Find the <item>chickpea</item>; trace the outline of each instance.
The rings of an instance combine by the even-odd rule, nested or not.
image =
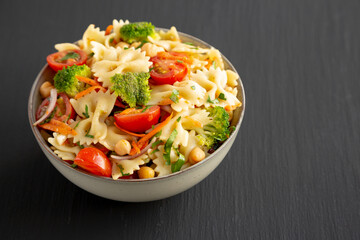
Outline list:
[[[42,98],[46,98],[50,96],[50,92],[52,88],[53,90],[54,86],[48,81],[46,81],[41,85],[39,90],[42,97]]]
[[[189,157],[189,161],[191,164],[195,164],[201,161],[205,158],[205,154],[203,150],[198,147],[196,147],[190,152]]]
[[[131,145],[128,140],[123,139],[119,141],[118,141],[115,146],[115,149],[114,149],[117,154],[121,156],[125,155],[130,153],[131,149]]]
[[[138,173],[139,178],[142,179],[149,178],[153,178],[155,175],[155,171],[150,167],[144,166],[140,168],[137,173]]]
[[[149,43],[146,43],[142,46],[141,50],[146,52],[146,56],[152,57],[156,56],[158,52],[162,52],[165,50],[161,47],[159,47],[153,44]]]
[[[125,42],[120,42],[115,46],[118,47],[123,48],[127,47],[128,49],[129,45],[129,44]]]

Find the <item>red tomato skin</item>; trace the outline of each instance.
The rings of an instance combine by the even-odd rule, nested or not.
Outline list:
[[[110,177],[112,173],[112,169],[110,161],[104,153],[100,150],[96,148],[90,147],[82,149],[81,149],[79,153],[77,155],[74,161],[74,164],[87,171],[96,175],[107,177]]]
[[[121,115],[121,113],[114,114],[115,120],[118,126],[126,130],[133,132],[144,132],[152,127],[152,125],[153,125],[157,124],[160,116],[160,107],[158,106],[152,106],[143,113],[142,112],[134,114],[131,114]]]
[[[186,64],[183,62],[173,59],[165,59],[155,56],[150,59],[153,63],[154,69],[150,70],[150,75],[152,80],[151,82],[156,84],[157,85],[169,84],[171,85],[175,83],[177,81],[181,81],[186,76],[188,72],[188,68]],[[164,70],[166,72],[162,73],[157,71],[157,66],[158,66]]]
[[[58,71],[64,69],[62,68],[74,65],[82,65],[86,63],[87,59],[87,55],[84,51],[76,49],[71,49],[73,50],[67,50],[59,52],[54,53],[47,56],[47,60],[49,67],[51,67],[54,71]],[[79,54],[80,55],[80,59],[76,61],[66,61],[65,63],[57,62],[56,60],[63,57],[64,56],[70,52],[74,52]]]

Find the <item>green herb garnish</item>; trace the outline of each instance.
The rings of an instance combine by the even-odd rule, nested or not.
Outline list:
[[[171,97],[170,95],[170,101],[171,99],[174,103],[178,103],[179,99],[178,97],[179,95],[179,91],[175,89],[172,91]]]
[[[212,64],[214,68],[215,70],[216,68],[216,62],[214,61],[213,60]]]
[[[56,110],[57,112],[57,106],[55,106],[54,110],[52,112],[49,117],[44,120],[40,125],[42,125],[46,123],[50,122],[50,121],[55,115]]]
[[[192,88],[191,89],[195,90],[196,89],[195,85],[190,87]]]
[[[128,47],[124,47],[124,50],[130,49]]]
[[[88,134],[90,130],[86,133],[85,137],[91,138],[95,138],[93,137],[95,136]]]
[[[193,49],[198,50],[200,48],[196,47],[193,47],[189,49]]]
[[[149,106],[151,105],[147,106],[141,111],[143,113],[144,112],[152,106]]]
[[[178,150],[179,149],[174,148],[176,152],[178,155],[178,160],[174,163],[171,164],[171,169],[172,173],[179,171],[180,171],[181,168],[185,162],[185,158],[184,155],[181,154]]]
[[[70,52],[66,54],[66,55],[57,61],[62,62],[67,60],[70,59],[79,59],[80,57],[80,55],[78,53],[74,52]]]
[[[80,121],[75,125],[74,129],[76,129],[80,123]]]
[[[163,143],[163,141],[162,140],[158,140],[154,142],[151,146],[151,148],[155,148],[159,145]]]
[[[83,112],[83,115],[87,118],[89,118],[88,107],[88,105],[85,105],[85,112]]]
[[[131,175],[128,173],[124,174],[126,173],[123,173],[123,169],[124,170],[122,166],[123,165],[118,165],[119,168],[122,175],[123,176],[127,176]]]
[[[114,39],[115,38],[112,38],[108,41],[111,43],[113,43]]]
[[[159,131],[159,132],[154,135],[154,137],[160,137],[162,133],[162,130]]]
[[[189,45],[194,46],[194,44],[190,42],[186,42],[182,43],[185,44]]]
[[[92,52],[87,56],[92,57],[93,57],[95,53],[93,52]]]
[[[176,121],[179,122],[180,122],[181,118],[181,117],[180,115]]]
[[[149,69],[149,73],[150,72],[156,67],[152,67]]]
[[[227,100],[224,93],[220,93],[218,97],[218,99],[225,100]]]
[[[217,99],[211,100],[209,95],[207,101],[209,103],[215,104],[219,103],[219,100]]]
[[[76,168],[77,168],[77,166],[74,162],[71,166],[71,167]]]
[[[170,155],[172,146],[175,139],[178,133],[176,129],[174,129],[170,135],[168,139],[165,144],[163,157],[164,157],[165,162],[166,160],[166,165],[170,165]]]
[[[149,153],[152,154],[153,154],[159,151],[159,149],[155,149],[151,152]]]
[[[76,142],[76,144],[82,149],[85,147],[79,143],[81,142]]]
[[[183,61],[181,60],[177,60],[178,63],[183,63]]]

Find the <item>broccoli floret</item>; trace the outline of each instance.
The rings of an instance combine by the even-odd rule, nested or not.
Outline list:
[[[85,88],[86,84],[77,80],[76,75],[85,77],[89,77],[91,76],[91,72],[90,68],[86,65],[72,65],[57,72],[54,78],[54,85],[58,92],[65,92],[68,96],[73,97],[78,93],[83,90],[85,90]]]
[[[211,122],[206,125],[201,129],[196,129],[196,132],[200,135],[196,135],[201,145],[205,146],[210,149],[213,145],[219,142],[224,141],[228,138],[230,133],[229,128],[229,115],[224,108],[219,106],[216,106],[212,108],[210,107],[205,110],[209,112],[209,116],[212,120]]]
[[[146,41],[148,36],[154,36],[155,34],[155,27],[149,22],[134,22],[136,23],[132,23],[124,25],[120,30],[121,38],[125,41],[131,44],[132,43],[138,41]]]
[[[116,74],[110,79],[113,84],[111,88],[117,95],[121,97],[122,100],[129,104],[130,107],[135,107],[136,105],[143,106],[149,101],[150,97],[150,90],[148,80],[150,78],[150,74],[148,72],[144,72],[138,73],[129,72],[122,74]]]

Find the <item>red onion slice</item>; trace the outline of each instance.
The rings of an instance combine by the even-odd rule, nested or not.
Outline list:
[[[33,124],[35,126],[42,122],[51,114],[55,107],[57,99],[57,92],[55,88],[52,88],[50,92],[50,97],[49,104],[43,116],[37,121]]]
[[[144,154],[151,146],[155,141],[155,136],[150,143],[143,149],[137,154],[132,156],[128,155],[126,156],[110,155],[110,159],[111,158],[115,160],[131,160],[140,156]]]
[[[172,109],[169,105],[164,105],[159,107],[161,108],[161,109],[171,114],[173,110]]]

